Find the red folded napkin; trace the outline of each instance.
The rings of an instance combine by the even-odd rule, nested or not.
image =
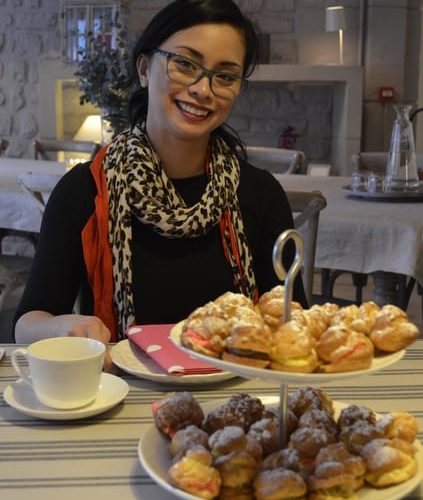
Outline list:
[[[129,327],[126,333],[129,340],[139,347],[170,375],[187,375],[216,373],[222,371],[190,356],[175,346],[169,337],[170,331],[175,324],[158,324],[156,325],[136,325]]]

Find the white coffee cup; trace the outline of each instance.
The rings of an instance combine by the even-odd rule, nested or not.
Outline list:
[[[26,349],[20,348],[12,352],[11,358],[13,366],[24,382],[32,388],[39,401],[50,407],[58,409],[71,409],[86,405],[94,400],[98,392],[105,351],[105,345],[98,340],[82,337],[57,337],[38,341],[32,344]],[[24,356],[28,361],[30,376],[24,372],[18,356]]]

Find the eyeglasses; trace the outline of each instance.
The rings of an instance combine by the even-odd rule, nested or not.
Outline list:
[[[238,95],[246,81],[244,78],[229,72],[209,70],[198,63],[188,58],[178,54],[156,48],[152,52],[166,57],[167,67],[167,74],[169,79],[174,82],[182,85],[189,86],[194,84],[201,80],[204,76],[208,77],[212,91],[215,95],[224,99],[233,99]]]

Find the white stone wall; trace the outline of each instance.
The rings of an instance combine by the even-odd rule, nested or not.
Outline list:
[[[54,95],[49,95],[48,102],[40,102],[40,63],[47,60],[61,64],[60,0],[0,0],[0,137],[10,140],[7,156],[30,156],[31,142],[42,130],[43,110],[53,106]],[[378,87],[384,85],[394,85],[397,99],[416,102],[419,71],[420,18],[419,9],[422,0],[368,0],[367,23],[364,64],[364,116],[362,149],[372,150],[385,149],[392,122],[391,105],[382,105],[377,99]],[[240,98],[231,121],[246,142],[264,145],[277,145],[280,134],[286,126],[291,125],[300,135],[295,146],[304,150],[310,160],[324,160],[328,158],[332,124],[330,119],[333,103],[333,97],[329,86],[312,87],[302,84],[254,84]],[[324,26],[324,9],[326,5],[341,4],[346,7],[347,25],[345,36],[344,64],[356,64],[360,60],[359,43],[359,0],[235,0],[257,24],[263,33],[270,35],[270,62],[278,64],[332,64],[338,61],[338,44],[337,33],[326,33]],[[128,19],[130,31],[142,29],[159,9],[168,4],[171,0],[127,0],[130,11]]]
[[[39,62],[42,57],[57,56],[60,49],[59,10],[59,2],[55,0],[0,0],[0,137],[5,138],[9,141],[8,156],[19,157],[28,155],[32,139],[37,136],[39,119],[39,93],[38,89],[39,77]]]

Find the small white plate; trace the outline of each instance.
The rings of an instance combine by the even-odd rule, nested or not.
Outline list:
[[[138,444],[138,456],[142,466],[154,481],[163,488],[178,497],[188,500],[198,500],[199,497],[192,495],[169,484],[168,470],[171,465],[171,460],[168,449],[169,440],[152,424],[144,433]],[[398,500],[404,497],[415,489],[423,479],[423,447],[417,440],[414,443],[417,449],[416,458],[418,465],[418,469],[416,475],[409,480],[399,485],[378,489],[373,488],[367,485],[359,489],[356,493],[359,500]],[[218,400],[201,405],[206,414],[227,400]],[[277,397],[260,397],[261,401],[267,406],[276,406],[279,401]],[[334,401],[335,415],[339,415],[340,410],[348,405],[340,402]]]
[[[189,349],[181,345],[180,338],[183,321],[173,327],[170,333],[170,337],[177,347],[192,356],[224,370],[230,371],[242,377],[253,379],[271,380],[275,382],[284,383],[293,382],[291,383],[309,384],[324,383],[335,380],[343,380],[357,377],[361,375],[366,375],[384,369],[397,362],[405,355],[405,349],[392,354],[380,355],[374,357],[370,368],[362,370],[334,373],[301,373],[287,372],[253,367],[223,360],[204,355]]]
[[[236,377],[235,373],[230,373],[226,371],[208,374],[173,376],[167,374],[147,355],[143,351],[132,344],[129,340],[125,339],[113,346],[110,350],[111,357],[114,364],[126,372],[137,377],[168,384],[181,384],[185,385],[192,384],[210,384],[215,383]],[[189,352],[190,356],[193,353]]]
[[[102,373],[100,383],[100,388],[95,400],[91,403],[83,407],[70,410],[63,410],[51,408],[43,404],[37,399],[33,390],[20,379],[10,385],[4,390],[3,397],[8,404],[17,410],[30,416],[42,419],[53,420],[71,420],[84,418],[99,414],[115,406],[125,398],[129,390],[129,385],[122,379],[109,373]]]

